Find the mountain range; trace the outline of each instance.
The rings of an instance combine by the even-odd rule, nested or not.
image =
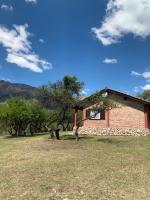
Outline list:
[[[7,81],[1,80],[0,81],[0,102],[4,102],[10,98],[13,97],[22,97],[28,99],[36,98],[37,93],[36,95],[37,88],[35,87],[33,87],[29,85],[18,83],[12,83]]]

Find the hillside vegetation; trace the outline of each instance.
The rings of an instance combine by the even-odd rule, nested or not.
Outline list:
[[[36,93],[37,89],[36,88],[29,85],[17,83],[12,83],[7,81],[1,80],[0,81],[0,102],[4,102],[10,98],[13,97],[22,97],[26,99],[29,99],[36,98]]]

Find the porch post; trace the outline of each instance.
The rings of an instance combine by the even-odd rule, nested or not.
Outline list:
[[[85,121],[85,111],[86,110],[82,109],[82,126],[84,126],[84,121],[85,123],[84,119]]]
[[[108,108],[106,111],[106,127],[109,127],[110,125],[110,112]]]
[[[147,105],[145,105],[144,108],[144,117],[145,129],[148,129],[149,127],[149,109]]]
[[[77,125],[77,121],[78,115],[78,111],[79,110],[75,109],[74,118],[74,126],[76,129]]]

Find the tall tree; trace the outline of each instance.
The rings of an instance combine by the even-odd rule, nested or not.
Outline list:
[[[73,96],[75,95],[79,96],[82,88],[83,88],[84,84],[83,82],[78,81],[78,80],[76,76],[66,76],[63,78],[63,82],[64,88],[66,91],[70,91]]]
[[[60,81],[55,82],[57,83],[49,83],[46,85],[41,87],[39,91],[39,99],[43,106],[44,106],[52,110],[55,110],[55,117],[56,115],[56,110],[57,112],[57,126],[61,125],[63,130],[66,131],[69,126],[72,119],[72,124],[73,122],[73,118],[70,117],[70,113],[72,113],[73,107],[75,104],[77,100],[78,95],[79,96],[82,89],[84,85],[84,83],[79,81],[76,76],[66,76]]]
[[[139,93],[138,97],[143,99],[146,100],[150,101],[150,90],[147,90],[143,91],[140,95]]]

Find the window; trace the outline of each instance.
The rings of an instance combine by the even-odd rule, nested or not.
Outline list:
[[[102,95],[103,98],[108,97],[108,92],[104,92]]]
[[[97,111],[99,110],[90,109],[86,111],[86,118],[89,118],[91,120],[105,120],[105,110]]]

